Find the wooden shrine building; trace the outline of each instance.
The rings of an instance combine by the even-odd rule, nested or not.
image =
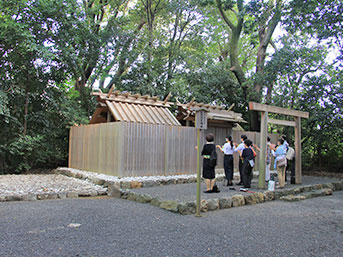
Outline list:
[[[97,106],[88,125],[73,126],[70,131],[69,150],[69,167],[89,171],[122,177],[131,176],[169,175],[184,174],[195,174],[197,157],[195,147],[196,143],[196,129],[194,128],[195,110],[200,107],[208,110],[208,129],[203,132],[203,139],[206,133],[214,133],[216,137],[215,144],[224,144],[226,134],[233,135],[235,141],[239,140],[240,133],[248,133],[243,131],[232,131],[240,123],[244,123],[242,115],[220,106],[213,106],[192,101],[187,104],[169,102],[170,94],[162,101],[156,96],[152,97],[147,95],[134,94],[127,92],[114,91],[113,87],[108,93],[104,93],[100,90],[91,94],[97,98]],[[219,154],[217,169],[223,167],[223,155]],[[171,111],[172,107],[176,108],[176,116]],[[250,139],[256,137],[251,131]]]
[[[147,95],[143,96],[139,94],[132,94],[128,92],[112,91],[108,93],[94,92],[91,94],[97,97],[98,104],[89,124],[112,122],[133,122],[151,124],[164,125],[179,126],[181,125],[169,109],[171,103],[168,102],[168,98],[164,101],[158,100],[158,96],[152,97]]]

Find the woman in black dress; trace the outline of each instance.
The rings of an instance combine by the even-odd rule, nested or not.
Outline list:
[[[206,136],[206,141],[207,141],[202,150],[201,154],[203,157],[203,178],[205,179],[206,187],[206,191],[203,193],[208,193],[219,192],[216,186],[214,189],[215,181],[215,165],[211,164],[210,159],[212,151],[216,151],[216,147],[214,143],[214,136],[213,134],[209,134],[207,135]]]
[[[255,158],[254,153],[252,149],[252,146],[253,144],[251,140],[248,139],[244,141],[245,147],[243,151],[241,153],[241,157],[243,160],[243,165],[242,170],[243,180],[244,190],[250,188],[251,186],[251,181],[253,177],[253,172],[254,160]]]

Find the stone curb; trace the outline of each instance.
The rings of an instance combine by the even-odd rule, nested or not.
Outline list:
[[[323,188],[325,189],[315,190],[311,190],[311,191],[296,195],[289,195],[280,197],[280,200],[291,202],[297,201],[314,198],[315,197],[331,195],[333,194],[333,190],[330,188]]]
[[[333,191],[343,190],[343,181],[336,182],[303,186],[288,190],[275,192],[271,191],[258,192],[247,195],[238,194],[231,197],[224,197],[217,199],[202,200],[200,208],[201,212],[216,211],[214,210],[225,209],[247,205],[253,205],[275,200],[294,201],[309,199],[314,197],[332,195]],[[149,195],[133,192],[128,189],[123,189],[118,186],[113,186],[108,190],[113,196],[124,199],[144,203],[149,203],[154,206],[161,208],[165,210],[184,215],[191,215],[196,213],[196,201],[182,202],[178,202],[174,200],[162,200],[158,197],[153,197]]]
[[[91,197],[103,195],[107,195],[107,192],[101,193],[94,190],[95,191],[79,192],[72,192],[52,193],[38,193],[34,194],[16,195],[0,196],[0,202],[17,201],[31,201],[44,200],[61,199],[72,198],[87,197]]]

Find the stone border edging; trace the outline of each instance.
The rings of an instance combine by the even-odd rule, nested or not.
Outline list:
[[[0,202],[15,201],[31,201],[42,200],[63,199],[69,198],[88,197],[93,197],[107,194],[107,192],[101,193],[95,190],[91,190],[93,191],[77,192],[73,192],[53,193],[40,193],[32,194],[18,195],[0,196]]]
[[[121,179],[110,176],[68,168],[59,168],[54,171],[60,174],[90,181],[95,184],[104,186],[108,188],[107,194],[110,196],[142,203],[149,203],[154,206],[176,213],[184,215],[195,214],[196,205],[196,201],[178,202],[174,200],[163,200],[157,196],[156,198],[148,194],[139,194],[128,189],[135,188],[148,187],[175,184],[196,183],[196,175],[156,176],[157,179],[150,180],[146,177],[125,178]],[[343,181],[321,184],[302,186],[295,188],[277,192],[270,191],[258,192],[246,195],[238,194],[231,197],[224,197],[217,199],[201,200],[201,211],[204,212],[243,206],[246,205],[252,205],[275,200],[287,200],[283,197],[295,195],[321,189],[329,189],[333,190],[317,195],[329,195],[334,191],[343,190]],[[224,174],[218,174],[217,180],[220,181],[224,179]],[[299,196],[299,200],[311,198],[310,197],[304,198]],[[258,177],[258,172],[254,172],[254,177]]]
[[[220,209],[225,209],[234,207],[238,207],[246,205],[252,205],[275,200],[287,200],[287,197],[297,195],[303,193],[302,197],[296,196],[297,200],[301,200],[319,196],[331,195],[333,191],[343,190],[343,181],[338,182],[332,182],[323,184],[309,185],[283,191],[279,191],[275,192],[271,191],[258,192],[246,195],[238,194],[231,197],[224,197],[217,199],[201,200],[201,212],[214,211]],[[196,206],[196,201],[182,202],[178,202],[174,200],[162,200],[158,197],[153,198],[151,195],[145,194],[140,194],[126,189],[122,189],[115,185],[108,186],[108,195],[119,198],[134,201],[141,203],[149,203],[154,206],[159,207],[165,210],[184,215],[188,215],[195,214]]]

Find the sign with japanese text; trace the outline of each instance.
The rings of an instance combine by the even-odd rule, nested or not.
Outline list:
[[[203,129],[207,129],[207,112],[203,110],[198,110],[200,111],[196,111],[195,119],[196,123],[196,128]]]

